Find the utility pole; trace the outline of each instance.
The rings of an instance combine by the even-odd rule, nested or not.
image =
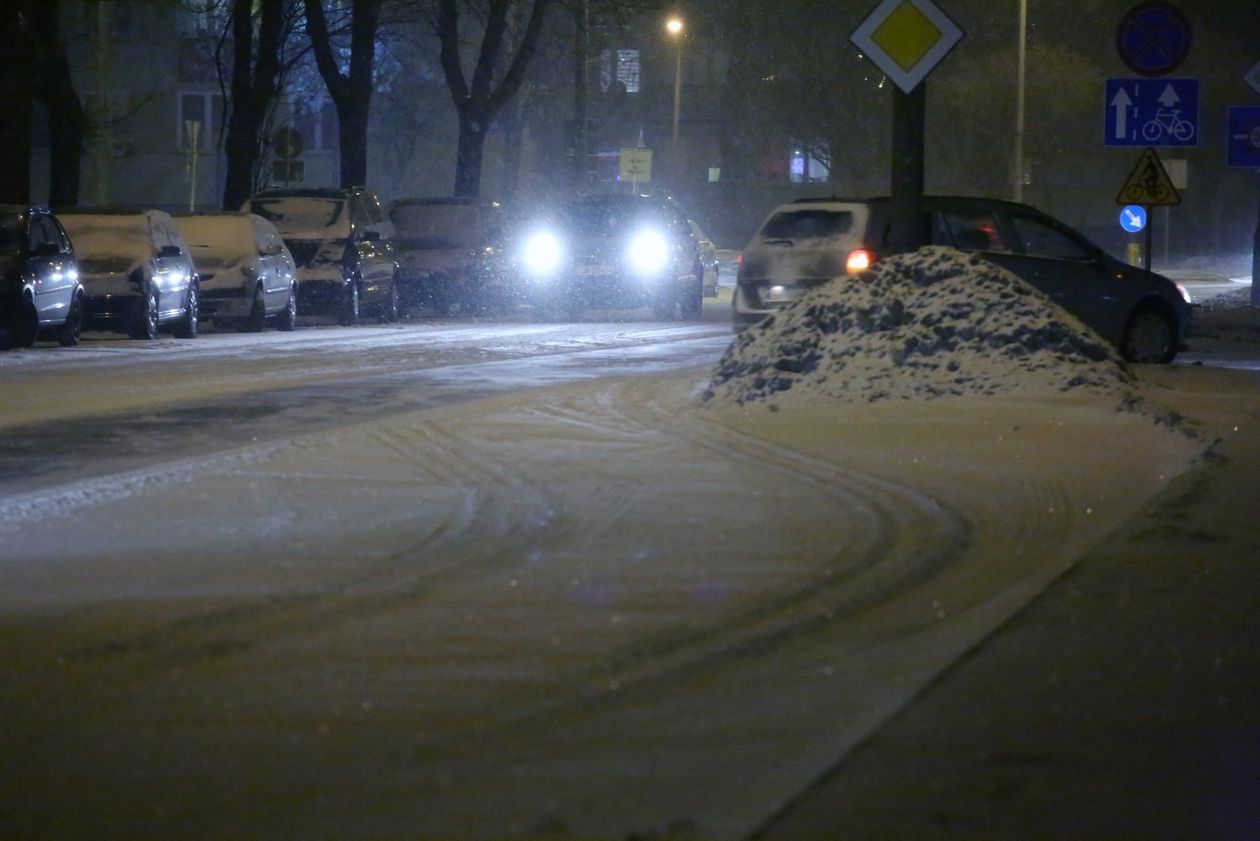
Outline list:
[[[914,251],[931,241],[922,207],[925,179],[925,146],[926,82],[920,82],[909,94],[893,84],[893,114],[891,180],[891,214],[893,247],[899,251]]]

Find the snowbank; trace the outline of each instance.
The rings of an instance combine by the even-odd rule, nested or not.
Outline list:
[[[863,274],[839,279],[811,290],[793,306],[742,333],[719,362],[703,398],[714,405],[738,405],[771,399],[777,403],[816,399],[871,402],[892,399],[925,399],[966,394],[1003,394],[1032,391],[1125,392],[1134,378],[1112,346],[1021,278],[978,257],[942,246],[885,259]]]

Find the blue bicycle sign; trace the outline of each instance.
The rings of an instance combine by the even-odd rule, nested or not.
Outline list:
[[[1113,79],[1106,81],[1104,129],[1104,145],[1112,146],[1192,147],[1198,144],[1199,100],[1199,84],[1197,79]]]

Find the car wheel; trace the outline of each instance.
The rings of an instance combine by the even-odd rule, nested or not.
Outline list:
[[[130,334],[132,339],[151,340],[157,337],[159,328],[159,294],[157,289],[152,283],[146,283],[132,319]]]
[[[279,331],[290,332],[295,330],[297,325],[297,289],[295,284],[290,286],[288,302],[285,309],[281,314],[277,322],[276,326]]]
[[[1167,363],[1172,361],[1177,351],[1177,325],[1175,317],[1165,309],[1157,305],[1145,304],[1139,306],[1131,316],[1126,327],[1120,350],[1126,360],[1136,363]]]
[[[197,337],[199,330],[199,286],[194,282],[189,285],[187,302],[184,313],[174,331],[175,337],[183,339],[192,339]]]
[[[34,344],[38,334],[38,313],[32,301],[24,295],[19,305],[12,311],[9,321],[4,330],[0,332],[0,350],[28,347]]]
[[[76,294],[71,304],[65,321],[59,330],[58,335],[59,344],[64,347],[69,347],[77,345],[80,339],[83,323],[83,299],[81,294]]]
[[[655,295],[652,304],[652,311],[655,319],[663,321],[670,321],[674,319],[675,315],[675,300],[672,289],[668,288],[663,290]]]
[[[381,307],[381,311],[379,315],[379,321],[383,323],[391,323],[399,321],[400,309],[400,300],[399,291],[395,280],[391,279],[387,301]]]
[[[360,316],[360,293],[357,279],[350,282],[343,288],[341,308],[338,319],[339,324],[343,326],[353,326],[358,324]]]
[[[251,300],[250,309],[243,327],[244,332],[257,333],[263,330],[266,318],[265,301],[262,285],[256,285]]]
[[[704,291],[702,281],[698,280],[689,289],[684,292],[680,307],[682,319],[691,321],[700,320],[702,314]]]

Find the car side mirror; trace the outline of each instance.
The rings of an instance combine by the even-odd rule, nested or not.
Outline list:
[[[34,256],[41,257],[57,257],[60,253],[60,249],[56,243],[48,242],[43,242],[38,245],[34,252]]]
[[[177,245],[166,245],[159,248],[157,254],[158,258],[172,258],[182,256],[183,252]]]

